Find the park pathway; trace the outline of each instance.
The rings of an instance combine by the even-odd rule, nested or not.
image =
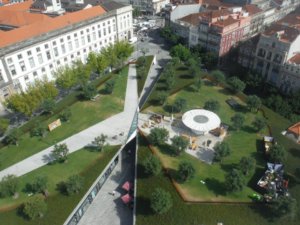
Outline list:
[[[136,69],[134,64],[131,64],[129,67],[125,100],[124,107],[124,111],[94,125],[58,143],[66,143],[69,149],[69,154],[76,151],[91,143],[95,137],[99,136],[100,134],[104,134],[108,136],[107,141],[109,144],[114,145],[124,144],[126,140],[129,129],[138,105],[137,85],[136,76]],[[0,180],[5,176],[9,174],[13,174],[17,176],[21,176],[47,164],[52,160],[51,153],[53,146],[46,149],[27,158],[1,171],[0,172]]]

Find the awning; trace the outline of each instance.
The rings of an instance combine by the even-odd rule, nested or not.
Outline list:
[[[133,186],[131,182],[128,181],[124,183],[122,187],[124,190],[128,191],[133,188]]]
[[[121,198],[124,203],[127,204],[132,201],[133,198],[128,194],[125,195],[121,197]]]

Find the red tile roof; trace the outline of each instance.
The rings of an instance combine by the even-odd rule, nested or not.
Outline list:
[[[0,47],[4,47],[41,35],[73,24],[102,15],[106,12],[101,6],[97,6],[67,14],[62,16],[58,16],[53,18],[49,17],[49,18],[41,21],[37,21],[34,23],[17,28],[13,30],[0,33]]]
[[[16,4],[8,5],[4,7],[0,7],[0,14],[2,10],[20,11],[25,11],[29,10],[30,7],[33,2],[33,0],[29,0],[21,3]]]
[[[289,62],[294,63],[300,65],[300,53],[298,53],[296,54],[288,60]]]
[[[288,132],[289,131],[297,135],[298,136],[300,136],[300,122],[297,123],[288,128]]]
[[[199,17],[200,13],[193,13],[195,14],[191,14],[180,19],[181,21],[186,22],[195,26],[197,26],[198,25],[200,20]]]
[[[250,4],[243,6],[243,9],[247,12],[248,12],[250,16],[254,15],[263,11],[264,10],[262,10],[255,5],[251,4]]]
[[[300,31],[299,30],[295,28],[282,25],[278,24],[273,24],[263,32],[263,35],[268,36],[276,35],[277,33],[279,40],[280,40],[284,42],[292,42],[300,35]]]

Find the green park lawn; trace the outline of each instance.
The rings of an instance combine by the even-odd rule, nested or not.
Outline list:
[[[58,225],[63,223],[76,206],[95,180],[101,173],[105,167],[118,150],[120,146],[106,146],[102,152],[90,151],[86,149],[83,149],[69,155],[68,162],[66,163],[57,163],[44,166],[19,178],[19,198],[15,200],[11,198],[0,198],[0,224],[16,224],[21,225],[29,224]],[[16,207],[26,200],[30,198],[24,190],[26,185],[34,180],[34,178],[41,175],[48,176],[48,186],[49,196],[46,201],[47,205],[47,213],[43,218],[35,221],[28,221],[18,214],[18,210]],[[75,174],[80,174],[84,179],[84,185],[80,193],[70,196],[62,194],[57,190],[57,184],[68,179],[68,177]]]
[[[145,75],[141,75],[139,74],[138,65],[137,66],[137,70],[138,84],[137,82],[138,88],[138,93],[139,97],[142,91],[148,74],[151,67],[151,64],[153,60],[154,56],[150,55],[152,56],[145,56],[146,58],[146,65],[145,63],[146,71],[147,71]]]
[[[102,95],[95,101],[90,101],[78,100],[70,105],[65,104],[65,108],[69,108],[72,113],[70,120],[54,130],[48,133],[46,137],[42,138],[36,137],[30,137],[29,131],[22,135],[18,146],[13,145],[2,147],[0,150],[0,171],[22,160],[62,140],[87,128],[113,115],[123,111],[127,83],[128,67],[127,65],[120,73],[113,75],[111,79],[115,79],[115,86],[112,94],[108,95]],[[41,124],[45,128],[47,128],[48,124],[58,119],[59,112],[44,120],[36,121],[37,124]],[[98,89],[101,91],[104,85],[100,85]]]
[[[251,113],[244,108],[238,111],[244,114],[246,119],[246,123],[240,131],[229,129],[229,133],[225,140],[230,145],[232,152],[222,163],[215,163],[212,165],[208,165],[185,153],[178,157],[173,157],[168,154],[168,145],[155,150],[165,167],[170,169],[168,175],[164,174],[149,177],[144,174],[141,163],[151,152],[147,145],[149,143],[141,137],[139,142],[138,165],[137,202],[137,224],[149,225],[156,224],[170,224],[174,225],[179,224],[199,224],[214,225],[220,221],[226,224],[238,224],[249,225],[258,224],[262,225],[269,224],[278,224],[297,225],[300,218],[300,213],[299,209],[295,219],[283,218],[280,219],[273,216],[265,205],[251,203],[248,195],[256,192],[251,188],[256,188],[256,183],[265,171],[266,160],[263,155],[262,149],[263,145],[261,136],[270,134],[266,129],[258,133],[253,130],[251,123],[255,116],[262,116],[261,112],[257,113]],[[235,112],[225,101],[232,96],[230,92],[220,87],[213,86],[208,82],[200,88],[200,92],[193,92],[193,86],[188,86],[188,79],[182,82],[176,81],[176,88],[173,89],[164,107],[158,106],[155,101],[156,95],[155,90],[142,112],[152,111],[170,115],[170,106],[176,98],[181,97],[187,100],[187,107],[182,111],[186,111],[193,108],[202,108],[205,101],[210,100],[218,100],[221,106],[218,114],[224,123],[231,125],[230,119]],[[290,126],[291,122],[267,108],[263,106],[262,108],[267,118],[267,122],[271,129],[272,136],[274,136],[277,142],[284,146],[287,152],[287,158],[284,164],[286,175],[290,181],[289,190],[291,194],[297,201],[299,206],[300,198],[300,146],[280,134]],[[249,156],[255,158],[257,163],[255,172],[247,177],[248,183],[244,190],[240,193],[226,194],[224,190],[224,174],[236,165],[242,156]],[[155,215],[149,206],[151,193],[155,187],[160,187],[169,191],[173,199],[173,206],[170,211],[162,215]],[[184,201],[173,186],[171,181],[169,175],[176,181],[176,171],[180,161],[190,161],[196,169],[196,173],[195,178],[183,184],[182,183],[176,184],[187,200],[198,201],[205,201],[206,203],[191,204]],[[225,201],[236,202],[235,204],[217,203],[212,203],[216,201],[227,202]],[[236,97],[233,97],[242,105],[246,105]],[[200,183],[200,179],[206,181],[205,185]],[[241,204],[237,202],[249,202],[248,204]],[[182,115],[178,114],[174,116],[180,117]]]
[[[248,202],[252,200],[248,197],[254,192],[251,187],[251,182],[242,192],[226,195],[224,186],[225,176],[232,168],[236,167],[243,156],[248,157],[254,157],[257,162],[257,169],[260,171],[265,165],[262,155],[261,149],[257,149],[257,145],[262,139],[263,134],[257,133],[251,124],[255,117],[262,117],[261,113],[252,113],[247,110],[245,104],[235,97],[228,91],[220,87],[214,86],[207,80],[199,92],[194,92],[192,86],[187,87],[168,98],[164,107],[158,106],[151,106],[145,110],[162,113],[168,116],[170,106],[176,98],[182,98],[187,100],[187,105],[183,112],[196,108],[203,108],[205,102],[209,100],[217,100],[220,104],[220,108],[217,113],[224,124],[232,125],[230,119],[237,111],[229,106],[225,101],[230,98],[234,98],[242,106],[239,110],[245,117],[245,123],[240,131],[230,129],[224,141],[228,143],[231,149],[231,155],[225,158],[222,163],[213,163],[211,166],[184,152],[180,157],[174,157],[168,154],[164,147],[160,147],[158,154],[165,166],[172,171],[176,171],[180,162],[184,161],[188,161],[192,163],[196,170],[196,175],[192,180],[180,185],[179,186],[185,195],[186,199],[193,201],[237,201]],[[250,182],[253,174],[245,178]],[[260,132],[268,135],[267,130]],[[206,181],[205,185],[200,182],[202,180]],[[180,113],[175,116],[181,118]]]
[[[208,203],[192,204],[184,202],[178,193],[177,193],[168,176],[162,172],[156,176],[147,176],[144,172],[141,164],[145,158],[152,154],[145,139],[141,138],[139,140],[137,186],[137,193],[136,200],[137,204],[136,209],[136,225],[164,225],[168,224],[172,225],[195,224],[215,225],[219,222],[231,225],[275,225],[297,225],[299,220],[291,220],[286,218],[282,219],[273,218],[270,213],[263,204],[228,204]],[[151,193],[158,187],[162,188],[170,193],[172,198],[173,204],[172,208],[168,212],[161,215],[153,213],[150,207],[150,199]]]

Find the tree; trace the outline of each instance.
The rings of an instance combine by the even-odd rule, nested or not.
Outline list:
[[[191,53],[189,49],[184,46],[180,44],[177,45],[171,48],[170,53],[171,56],[174,57],[178,57],[181,61],[185,62],[191,57]]]
[[[245,118],[242,114],[238,113],[236,114],[232,117],[231,118],[232,125],[234,129],[239,130],[243,125],[245,121]]]
[[[255,159],[248,157],[242,157],[239,163],[239,168],[244,175],[247,175],[253,171],[255,167],[256,163]]]
[[[49,114],[53,114],[53,111],[55,107],[55,103],[56,104],[54,100],[52,99],[48,99],[44,100],[41,106],[41,110],[42,109],[44,113]]]
[[[73,175],[71,176],[70,176],[65,184],[67,194],[70,195],[78,193],[83,187],[83,181],[84,181],[82,177],[78,175]]]
[[[160,188],[156,188],[152,194],[151,193],[150,205],[153,211],[158,214],[162,214],[166,212],[171,208],[173,203],[172,200],[170,193]]]
[[[69,150],[66,144],[64,143],[60,144],[56,144],[54,145],[54,149],[52,151],[52,155],[55,161],[64,162],[66,162],[67,158],[67,157]]]
[[[172,111],[176,113],[178,113],[182,111],[186,106],[187,103],[185,99],[181,98],[177,98],[173,104],[172,107]]]
[[[222,143],[217,143],[214,148],[215,152],[214,161],[221,162],[222,162],[223,158],[230,155],[231,151],[229,145],[225,142],[220,142]]]
[[[104,92],[107,94],[111,94],[113,91],[115,83],[114,80],[110,80],[106,82],[105,85]]]
[[[198,76],[200,73],[200,69],[198,65],[192,65],[189,70],[190,75],[194,78]]]
[[[179,164],[178,173],[179,178],[182,182],[186,182],[185,181],[189,180],[194,177],[195,173],[196,172],[194,167],[193,166],[190,162],[182,162]]]
[[[145,159],[142,164],[143,164],[144,169],[146,174],[153,175],[158,175],[160,173],[162,166],[161,168],[161,164],[158,158],[152,155],[151,155]]]
[[[81,60],[76,60],[74,63],[73,67],[74,75],[76,78],[76,84],[80,85],[81,87],[85,86],[90,79],[91,75],[91,66],[88,64],[84,65]]]
[[[243,92],[244,88],[245,90],[246,84],[237,77],[235,76],[230,78],[229,78],[227,82],[229,85],[231,89],[234,93]]]
[[[208,100],[210,101],[206,101],[204,105],[204,109],[209,110],[215,112],[217,112],[218,111],[220,107],[220,103],[218,101],[214,100]]]
[[[280,217],[289,217],[294,218],[297,213],[297,203],[296,199],[288,196],[279,196],[278,198],[274,200],[275,201],[270,204],[270,207],[274,215]]]
[[[183,152],[184,152],[187,147],[188,147],[189,143],[189,142],[186,138],[179,136],[174,136],[171,140],[172,144],[171,145],[172,147],[175,151],[177,155],[179,155]]]
[[[4,197],[8,196],[12,196],[17,192],[18,186],[18,178],[14,175],[7,175],[3,177],[0,183],[0,196]]]
[[[61,120],[61,121],[65,122],[69,121],[72,115],[72,113],[70,109],[66,109],[62,111],[59,116]]]
[[[3,135],[6,131],[9,125],[9,119],[4,118],[0,118],[0,135]]]
[[[225,79],[225,76],[223,72],[219,70],[214,70],[213,72],[212,70],[212,75],[217,85],[221,84],[219,83],[224,83]]]
[[[260,99],[260,98],[255,95],[250,95],[249,97],[248,95],[247,101],[247,105],[250,110],[251,111],[255,111],[257,112],[259,108],[260,108],[262,103]]]
[[[37,176],[34,181],[30,184],[30,188],[32,192],[37,193],[45,193],[47,189],[48,181],[48,180],[47,176]]]
[[[64,66],[66,67],[59,68],[54,75],[55,79],[56,77],[56,82],[57,86],[67,91],[68,91],[73,87],[75,86],[77,81],[76,78],[75,74],[74,69],[68,66]]]
[[[43,197],[36,195],[32,197],[26,202],[25,203],[23,208],[23,212],[28,218],[33,220],[39,217],[43,217],[47,210],[47,206],[43,198]]]
[[[285,161],[286,157],[286,152],[283,146],[278,144],[274,144],[276,145],[271,146],[270,151],[270,160],[274,163],[283,163]]]
[[[13,144],[17,146],[18,146],[18,143],[20,139],[21,134],[19,129],[15,128],[11,130],[7,135],[4,140],[5,143],[8,144]]]
[[[94,141],[91,143],[97,146],[98,151],[102,151],[103,148],[105,144],[107,137],[106,135],[102,134],[99,136],[95,137]]]
[[[134,8],[132,14],[133,14],[133,18],[139,17],[141,14],[141,12],[139,8],[135,7]]]
[[[53,81],[48,81],[47,78],[43,78],[43,79],[35,81],[33,86],[41,93],[42,97],[43,100],[48,99],[54,99],[58,96],[58,92],[59,92],[55,85],[55,82]]]
[[[195,90],[195,92],[199,92],[202,86],[202,79],[200,78],[198,78],[195,84],[194,92]]]
[[[30,130],[30,136],[33,137],[44,137],[44,136],[46,133],[46,129],[42,127],[43,126],[39,123],[36,123],[34,127]]]
[[[233,169],[226,175],[225,180],[225,185],[228,192],[237,192],[242,191],[245,185],[245,181],[243,176],[241,174],[237,169]]]
[[[119,41],[114,44],[114,50],[118,60],[122,62],[122,63],[133,53],[134,49],[134,48],[131,44],[126,41]]]
[[[93,98],[97,93],[97,90],[94,84],[91,83],[83,85],[82,90],[82,94],[84,98],[89,100]]]
[[[262,130],[262,129],[266,127],[267,123],[265,122],[267,121],[259,117],[255,117],[255,118],[252,123],[252,124],[256,130],[258,132]]]
[[[169,76],[167,76],[165,80],[166,91],[167,89],[168,91],[172,89],[174,87],[175,81],[173,77]]]
[[[216,68],[216,67],[218,64],[218,57],[216,53],[212,52],[206,52],[201,55],[203,62],[203,63],[207,69],[211,70],[212,69]]]
[[[156,99],[159,105],[164,105],[168,97],[168,93],[164,91],[158,91],[157,93],[157,97]]]
[[[172,57],[171,64],[174,66],[178,66],[180,63],[180,58],[178,57]]]
[[[151,144],[156,145],[161,145],[165,143],[167,141],[169,134],[168,130],[164,128],[154,128],[150,131],[150,135],[149,133],[148,138]]]

